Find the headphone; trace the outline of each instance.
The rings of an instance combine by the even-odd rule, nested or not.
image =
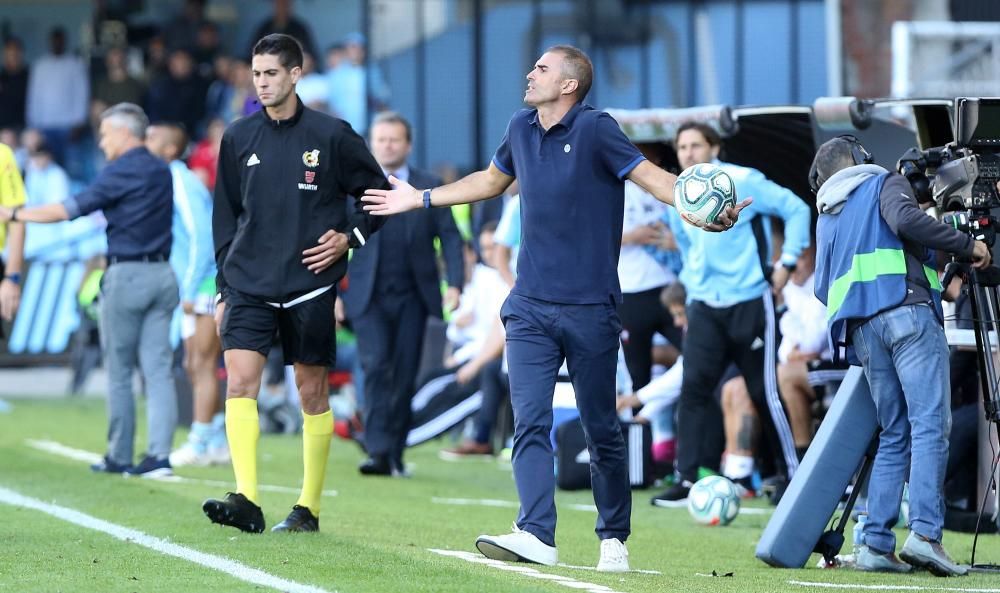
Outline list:
[[[834,140],[839,139],[849,143],[851,150],[853,165],[870,164],[874,163],[873,157],[854,135],[846,134],[834,137]],[[809,172],[809,185],[813,193],[818,193],[819,189],[826,180],[826,178],[820,179],[821,175],[818,169],[817,162],[814,160]]]

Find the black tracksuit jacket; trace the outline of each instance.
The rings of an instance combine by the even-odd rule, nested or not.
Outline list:
[[[229,288],[271,301],[286,302],[318,288],[335,284],[347,271],[347,256],[343,257],[317,276],[302,263],[304,250],[317,245],[321,235],[330,228],[347,234],[353,247],[358,244],[358,233],[366,240],[383,223],[380,218],[366,214],[359,199],[354,209],[348,210],[348,195],[359,197],[369,188],[389,189],[389,184],[362,138],[344,121],[305,107],[299,100],[296,114],[288,120],[272,120],[264,111],[239,119],[226,130],[221,143],[214,199],[213,234],[218,269],[217,290],[225,297]]]

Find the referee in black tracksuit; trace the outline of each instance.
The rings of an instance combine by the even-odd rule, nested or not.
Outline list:
[[[373,186],[390,187],[364,141],[346,122],[304,107],[294,91],[301,74],[303,54],[297,39],[276,33],[262,38],[253,49],[252,68],[254,85],[264,110],[233,123],[222,138],[214,203],[213,230],[218,268],[219,305],[216,312],[227,371],[226,429],[238,488],[223,500],[207,500],[202,507],[212,521],[252,532],[264,531],[264,522],[257,496],[256,452],[259,429],[256,401],[263,367],[275,333],[279,334],[286,364],[293,364],[302,405],[304,475],[302,493],[288,518],[273,529],[277,531],[318,531],[319,504],[333,423],[328,404],[327,373],[335,358],[334,311],[336,284],[347,270],[346,250],[361,247],[382,222],[358,208],[349,212],[347,198]]]

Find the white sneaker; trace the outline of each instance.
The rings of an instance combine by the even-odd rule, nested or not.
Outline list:
[[[210,447],[206,450],[205,455],[210,464],[228,466],[231,462],[231,457],[228,445],[224,444],[217,447]]]
[[[625,544],[616,538],[601,540],[600,553],[600,558],[596,570],[602,572],[626,572],[630,570],[628,559],[628,552]]]
[[[558,564],[558,555],[556,547],[546,545],[533,534],[520,530],[515,523],[512,527],[512,533],[498,536],[480,535],[476,541],[476,547],[483,555],[490,559],[514,562],[528,562],[551,566]]]
[[[199,445],[192,441],[187,441],[181,447],[169,454],[169,459],[171,466],[175,467],[188,466],[205,466],[210,465],[211,461],[203,445]]]

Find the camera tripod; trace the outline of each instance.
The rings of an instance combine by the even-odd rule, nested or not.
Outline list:
[[[996,435],[1000,435],[1000,379],[993,354],[993,347],[1000,349],[1000,276],[1000,269],[995,264],[981,270],[973,268],[970,264],[953,261],[946,266],[942,284],[946,289],[954,277],[959,277],[966,286],[972,309],[973,331],[976,343],[976,354],[985,418]],[[976,564],[975,558],[981,522],[990,490],[996,492],[998,464],[1000,464],[1000,452],[993,448],[993,457],[989,476],[977,519],[971,561],[972,570],[992,573],[1000,572],[1000,564]],[[997,521],[997,510],[993,511],[990,520]]]

